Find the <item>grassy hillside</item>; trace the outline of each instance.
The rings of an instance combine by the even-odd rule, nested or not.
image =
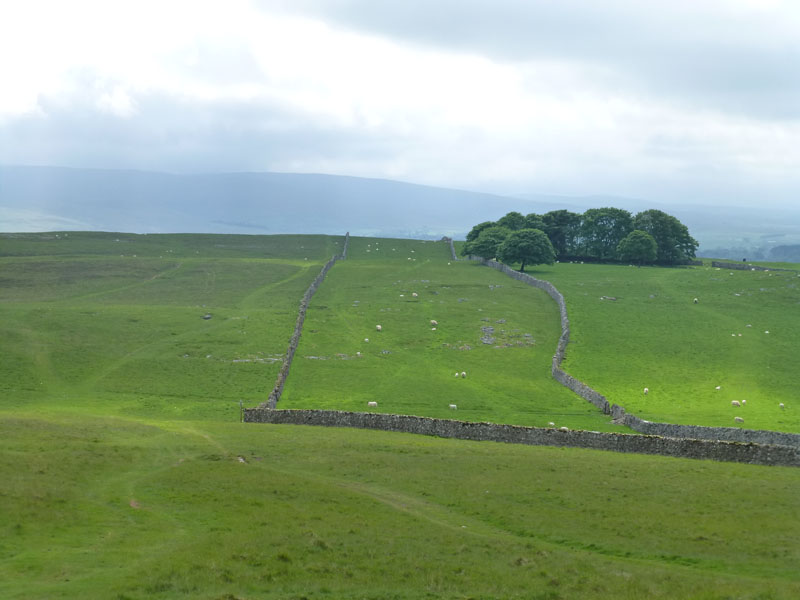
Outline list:
[[[0,365],[0,405],[13,406],[42,403],[48,406],[91,406],[103,412],[163,417],[230,419],[238,415],[239,399],[253,405],[267,398],[296,320],[298,301],[325,261],[339,249],[342,239],[318,236],[212,236],[96,234],[75,232],[66,234],[32,234],[4,238],[0,251],[0,331],[4,359]]]
[[[566,297],[572,334],[563,368],[630,411],[648,420],[719,426],[734,426],[734,416],[743,416],[745,428],[800,432],[800,407],[796,401],[796,391],[800,385],[796,345],[800,335],[800,313],[796,310],[800,297],[800,278],[796,272],[730,271],[707,267],[670,268],[567,264],[539,268],[534,275],[552,281]],[[731,406],[731,401],[746,399],[748,403],[738,411]],[[651,390],[646,397],[642,392],[644,386]]]
[[[18,414],[5,413],[0,424],[0,469],[4,482],[0,503],[0,596],[7,599],[108,597],[113,598],[479,598],[795,598],[799,594],[800,524],[797,500],[800,470],[439,439],[381,432],[223,423]]]
[[[76,598],[249,600],[259,598],[795,598],[799,595],[800,470],[563,449],[469,442],[372,431],[240,424],[238,401],[253,405],[267,397],[295,320],[299,298],[342,238],[288,237],[131,236],[69,233],[0,239],[0,597],[14,599]],[[442,244],[354,238],[350,260],[335,265],[313,302],[287,391],[289,402],[360,409],[379,393],[379,409],[453,416],[445,406],[455,400],[460,418],[540,423],[554,416],[571,426],[604,427],[604,419],[551,381],[546,373],[558,333],[555,306],[545,295],[473,263],[449,264]],[[573,317],[580,345],[590,334],[589,303]],[[590,271],[575,268],[574,286],[591,281]],[[494,327],[495,344],[480,343],[486,326]]]
[[[480,265],[449,260],[449,248],[445,243],[351,237],[348,260],[337,264],[313,299],[306,318],[303,336],[279,407],[286,408],[322,408],[363,411],[370,400],[379,402],[376,411],[467,420],[546,426],[550,422],[574,428],[597,430],[622,430],[592,406],[553,380],[550,374],[551,361],[560,333],[558,307],[547,294]],[[452,402],[458,406],[457,413],[447,408]],[[465,371],[467,378],[454,376]]]

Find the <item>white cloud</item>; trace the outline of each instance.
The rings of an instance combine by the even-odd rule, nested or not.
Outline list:
[[[285,170],[399,178],[424,183],[495,190],[666,195],[697,186],[706,191],[741,184],[765,188],[797,188],[800,157],[800,85],[791,66],[800,50],[797,7],[785,2],[674,2],[667,6],[568,0],[566,8],[550,3],[499,0],[485,3],[278,2],[187,0],[129,2],[32,0],[0,6],[0,72],[5,88],[0,98],[0,138],[14,143],[0,145],[0,162],[181,170]]]

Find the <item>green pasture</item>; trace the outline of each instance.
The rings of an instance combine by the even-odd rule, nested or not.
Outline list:
[[[0,235],[0,598],[16,600],[64,598],[247,600],[273,598],[699,598],[791,599],[800,596],[800,470],[605,452],[481,443],[375,431],[239,424],[239,400],[251,407],[268,397],[293,328],[300,298],[327,259],[341,250],[341,236],[166,236],[64,232]],[[375,398],[379,410],[465,419],[609,430],[608,418],[549,379],[549,368],[559,331],[556,304],[541,292],[474,263],[449,261],[444,243],[353,238],[348,260],[336,264],[313,299],[282,405],[363,410]],[[790,353],[790,278],[750,273],[557,265],[530,271],[553,282],[566,294],[574,332],[565,367],[619,403],[615,390],[628,388],[621,370],[616,384],[587,350],[619,334],[593,321],[635,319],[641,340],[658,332],[676,342],[702,347],[692,334],[680,333],[667,314],[705,311],[705,320],[734,327],[724,307],[738,307],[761,331],[762,353],[774,344]],[[748,379],[747,362],[735,353],[716,358],[707,347],[700,366],[715,368],[712,386]],[[646,399],[663,410],[675,407],[658,385],[666,378],[635,382],[652,390]],[[631,345],[624,350],[632,366],[664,354]],[[790,373],[774,353],[759,364]],[[681,364],[676,353],[658,364],[658,373]],[[647,319],[645,309],[653,299],[665,303]],[[483,327],[494,327],[492,344],[482,344]],[[591,303],[588,293],[618,298]],[[742,336],[729,342],[755,343],[756,335]],[[762,407],[753,393],[746,409]]]
[[[610,423],[610,418],[553,380],[549,370],[560,332],[558,307],[547,294],[478,264],[451,260],[446,243],[351,237],[347,261],[337,263],[311,301],[298,350],[279,406],[283,408],[319,408],[365,412],[369,401],[379,402],[371,411],[541,426],[554,422],[557,426],[604,431],[623,429]],[[465,371],[466,378],[454,375]]]
[[[39,404],[67,409],[90,406],[104,414],[115,413],[157,417],[232,419],[239,416],[239,399],[252,406],[264,400],[272,387],[296,319],[299,300],[323,264],[342,244],[343,238],[305,236],[207,236],[72,233],[27,235],[21,239],[4,237],[0,252],[0,335],[4,359],[0,364],[0,406],[8,408]],[[135,254],[115,255],[121,244],[135,247]],[[63,254],[43,254],[66,248]],[[241,257],[219,256],[238,252]]]
[[[797,501],[799,470],[576,450],[470,442],[370,431],[112,417],[4,411],[0,420],[0,597],[8,599],[94,598],[137,599],[164,598],[222,599],[287,598],[796,598],[800,592],[800,510]]]
[[[565,263],[539,267],[532,275],[551,281],[565,295],[571,324],[571,337],[563,367],[566,371],[606,395],[608,400],[647,420],[715,426],[735,426],[734,416],[742,416],[746,428],[800,432],[800,406],[796,401],[800,378],[797,362],[800,333],[800,272],[718,270],[709,266],[670,268]],[[748,401],[738,409],[732,407],[731,400]]]

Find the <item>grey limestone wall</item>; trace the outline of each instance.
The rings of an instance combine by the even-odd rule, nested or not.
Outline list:
[[[717,261],[712,261],[711,264],[712,267],[734,270],[775,271],[782,271],[795,272],[791,269],[774,268],[748,264],[744,262],[740,263]]]
[[[458,260],[455,250],[454,245],[453,239],[447,236],[443,237],[441,241],[448,243],[452,260]]]
[[[306,291],[300,303],[297,320],[280,370],[273,389],[270,393],[266,402],[258,406],[262,408],[275,408],[281,396],[302,332],[304,321],[310,300],[323,281],[327,273],[338,260],[345,259],[349,241],[349,231],[345,237],[341,256],[333,256],[324,266]]]
[[[664,437],[653,435],[606,433],[587,431],[565,431],[553,428],[541,428],[485,423],[468,422],[403,415],[313,410],[276,410],[257,408],[244,410],[244,421],[252,423],[307,425],[372,429],[478,441],[489,441],[533,445],[571,447],[631,453],[640,453],[666,456],[778,466],[800,466],[800,449],[788,446]]]
[[[675,438],[688,438],[702,440],[719,440],[744,443],[777,444],[800,448],[800,435],[797,434],[729,427],[710,427],[651,422],[626,412],[622,407],[611,405],[604,396],[587,385],[565,372],[560,366],[564,358],[569,338],[569,322],[563,295],[550,283],[513,270],[508,265],[478,257],[469,257],[485,265],[503,272],[514,278],[544,290],[554,299],[560,308],[562,332],[552,364],[552,375],[557,381],[600,409],[606,414],[611,414],[614,420],[640,433]],[[715,264],[740,266],[736,263],[711,263]]]

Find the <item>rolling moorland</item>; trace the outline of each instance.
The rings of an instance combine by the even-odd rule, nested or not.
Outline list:
[[[438,439],[392,433],[239,423],[239,400],[250,406],[267,399],[295,320],[298,300],[325,260],[341,250],[342,237],[300,236],[133,235],[68,232],[0,237],[0,340],[0,462],[0,596],[8,598],[354,598],[483,597],[570,598],[793,598],[799,595],[800,473],[797,469]],[[313,300],[281,407],[365,409],[367,400],[378,399],[378,410],[450,417],[447,404],[456,401],[460,419],[542,425],[552,420],[572,428],[623,430],[549,379],[549,362],[558,337],[557,312],[548,296],[477,264],[451,261],[442,243],[352,238],[348,261],[337,263]],[[565,264],[531,269],[532,275],[552,281],[567,297],[573,334],[564,367],[627,409],[649,419],[712,425],[732,425],[731,399],[747,398],[745,426],[800,432],[793,401],[795,274]]]

